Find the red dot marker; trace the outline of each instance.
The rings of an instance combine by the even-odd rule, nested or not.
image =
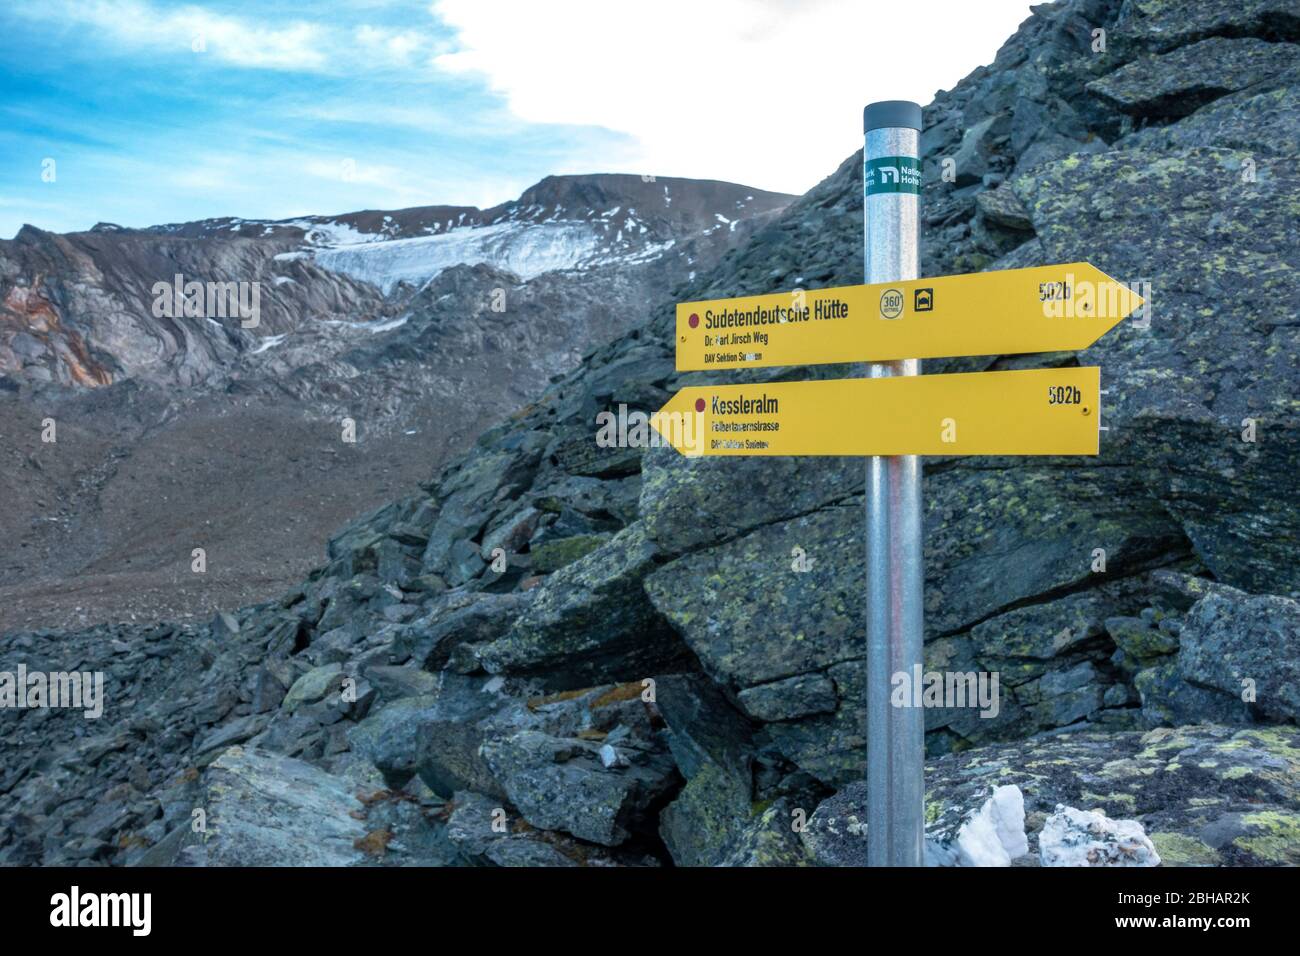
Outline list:
[[[699,315],[694,313],[690,315],[688,322],[689,326],[693,329],[698,327],[699,321]]]
[[[706,406],[705,400],[702,398],[698,398],[695,403],[695,408],[696,412],[702,412],[705,410]]]

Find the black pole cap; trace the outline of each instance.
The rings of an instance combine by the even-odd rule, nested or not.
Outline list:
[[[882,128],[908,128],[922,130],[922,111],[919,104],[909,101],[890,100],[871,103],[864,108],[864,132]]]

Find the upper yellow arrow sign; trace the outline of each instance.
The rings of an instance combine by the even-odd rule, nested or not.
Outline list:
[[[808,290],[678,304],[676,319],[676,368],[681,371],[1043,352],[1086,348],[1144,303],[1141,297],[1088,263],[1078,263],[817,290]]]
[[[679,391],[650,421],[663,440],[687,456],[816,455],[856,456],[929,455],[1094,455],[1098,453],[1099,367],[1069,368],[757,384],[688,387]]]

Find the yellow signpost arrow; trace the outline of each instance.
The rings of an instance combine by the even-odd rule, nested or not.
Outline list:
[[[1085,261],[1058,265],[816,290],[808,290],[678,304],[676,312],[676,368],[683,371],[1042,352],[1085,349],[1144,303],[1140,296]]]
[[[974,455],[1094,455],[1098,453],[1100,369],[1096,366],[920,376],[689,387],[681,389],[650,421],[663,440],[687,456],[819,456]]]

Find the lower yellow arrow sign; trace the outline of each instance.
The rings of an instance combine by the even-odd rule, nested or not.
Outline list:
[[[650,421],[664,441],[686,455],[864,456],[921,455],[1094,455],[1098,453],[1100,380],[1098,367],[1069,368],[880,378],[689,387],[679,391]]]

